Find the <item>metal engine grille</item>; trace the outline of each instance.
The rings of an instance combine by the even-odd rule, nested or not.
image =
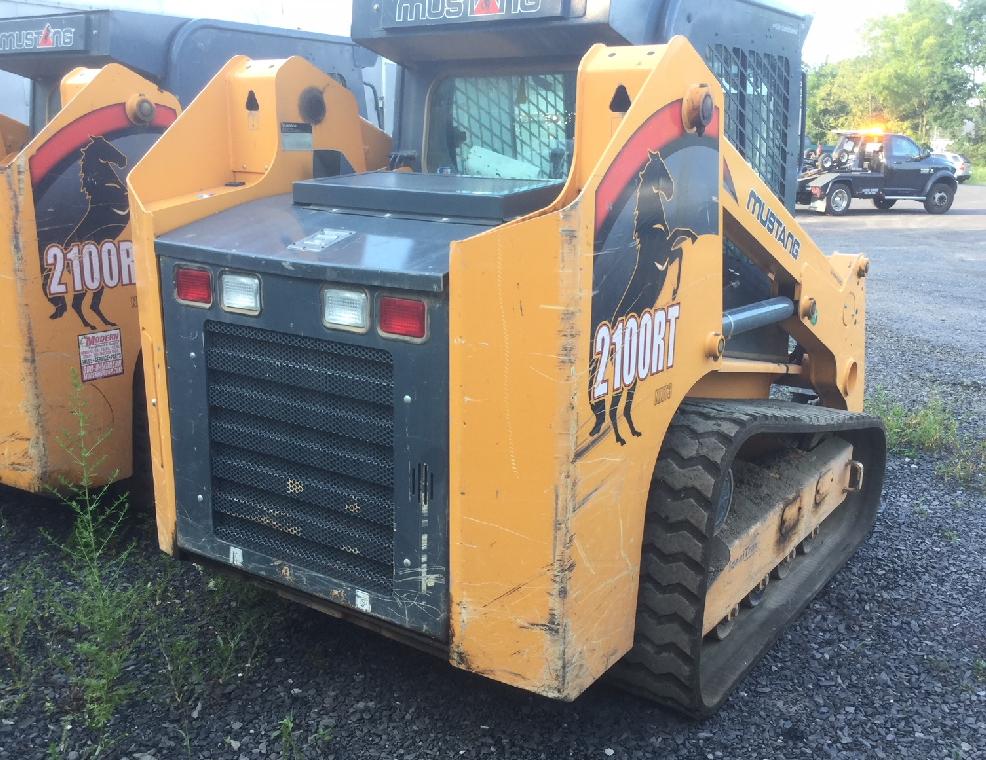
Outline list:
[[[205,323],[208,386],[213,525],[216,536],[225,541],[368,590],[391,592],[393,587],[394,498],[393,493],[393,364],[391,355],[383,350],[211,321]]]
[[[726,117],[726,133],[741,154],[781,199],[786,197],[787,185],[786,176],[790,157],[788,148],[790,99],[790,62],[786,57],[717,44],[707,48],[706,60],[724,88],[727,102]]]

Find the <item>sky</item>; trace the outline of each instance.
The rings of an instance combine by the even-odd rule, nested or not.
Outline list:
[[[788,5],[800,11],[814,15],[814,21],[804,48],[804,61],[814,66],[827,60],[832,62],[859,54],[862,50],[862,35],[874,18],[903,12],[907,0],[884,0],[865,2],[857,0],[786,0]]]

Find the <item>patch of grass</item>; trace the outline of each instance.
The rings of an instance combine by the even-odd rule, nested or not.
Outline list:
[[[868,412],[882,418],[887,430],[888,445],[892,451],[911,455],[923,452],[935,453],[953,448],[958,441],[957,422],[938,395],[932,395],[925,404],[912,409],[891,399],[886,391],[878,390],[867,401],[866,408]]]
[[[197,641],[187,636],[176,636],[158,635],[158,646],[165,668],[164,672],[169,687],[171,699],[179,709],[187,708],[194,700],[204,682],[203,669],[200,662],[200,653]]]
[[[956,530],[952,529],[946,529],[942,534],[944,539],[951,543],[954,543],[958,541],[960,537],[960,535]]]
[[[973,673],[976,679],[981,682],[986,683],[986,659],[980,659],[975,660],[973,664]]]
[[[894,452],[912,456],[925,453],[948,457],[939,462],[937,470],[940,475],[960,482],[969,487],[986,489],[986,441],[964,439],[959,435],[957,421],[939,395],[932,395],[924,404],[914,407],[907,407],[891,398],[885,390],[879,389],[866,400],[866,411],[882,418],[886,426],[888,447]]]
[[[212,610],[213,632],[210,676],[220,685],[224,685],[236,674],[251,667],[261,646],[266,640],[271,620],[269,595],[251,584],[220,576],[210,579],[207,587],[209,591],[208,606]]]
[[[332,729],[326,726],[322,726],[309,738],[309,744],[313,744],[317,749],[321,750],[332,741],[334,734]]]
[[[972,175],[968,183],[972,185],[986,185],[986,167],[979,165],[981,166],[974,166],[972,170]]]
[[[959,444],[951,458],[939,466],[939,473],[968,485],[986,489],[986,441],[970,442],[966,441]]]
[[[127,495],[112,496],[109,486],[95,486],[106,457],[99,452],[109,433],[94,434],[82,392],[82,384],[75,372],[70,409],[75,425],[74,429],[60,437],[60,444],[78,468],[80,476],[76,484],[64,481],[54,494],[71,510],[75,518],[71,536],[63,544],[48,534],[48,540],[62,550],[72,582],[60,587],[52,600],[52,613],[69,646],[56,662],[66,673],[72,686],[80,696],[86,723],[93,729],[103,729],[136,687],[124,678],[125,669],[144,632],[148,603],[153,595],[150,586],[134,585],[127,581],[125,570],[134,545],[119,546],[119,536],[128,506]]]
[[[0,657],[0,665],[8,670],[13,685],[18,693],[15,700],[18,704],[27,696],[29,684],[33,673],[32,657],[28,649],[28,633],[38,629],[43,612],[37,589],[44,587],[41,572],[37,567],[29,566],[16,571],[0,589]]]

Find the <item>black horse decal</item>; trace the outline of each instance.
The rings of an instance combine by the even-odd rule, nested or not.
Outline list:
[[[123,168],[127,165],[127,157],[110,142],[101,136],[93,136],[81,150],[80,170],[81,188],[88,202],[86,213],[64,242],[65,251],[77,244],[82,245],[88,242],[97,244],[118,238],[130,222],[128,194],[125,183],[118,175],[114,167]],[[117,326],[102,313],[100,306],[103,294],[103,285],[92,292],[89,309],[105,325],[111,327]],[[87,292],[83,290],[72,295],[72,307],[84,326],[91,330],[98,329],[85,316],[82,309]],[[67,310],[66,295],[48,296],[55,309],[49,318],[57,319],[63,316]],[[45,292],[48,293],[50,272],[46,272]]]
[[[666,164],[659,152],[648,152],[648,160],[636,179],[633,240],[636,261],[628,283],[612,312],[593,309],[593,344],[597,327],[605,321],[611,326],[631,315],[641,315],[644,311],[655,307],[665,287],[670,270],[676,265],[676,278],[671,294],[671,301],[676,301],[680,286],[683,254],[682,247],[686,242],[694,243],[699,236],[691,229],[672,228],[668,222],[665,205],[674,196],[675,184]],[[625,392],[623,415],[632,436],[641,436],[632,419],[632,407],[636,389],[635,381],[613,391],[609,399],[609,418],[617,441],[621,446],[627,443],[619,431],[618,412]],[[600,434],[606,419],[607,397],[593,399],[595,382],[600,362],[609,362],[609,356],[597,356],[594,344],[589,355],[594,357],[590,365],[589,381],[590,404],[595,420],[589,437]],[[601,267],[600,253],[597,249],[594,270]],[[601,295],[597,292],[593,306]]]

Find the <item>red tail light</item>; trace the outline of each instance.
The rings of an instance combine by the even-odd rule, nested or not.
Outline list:
[[[178,267],[175,271],[175,283],[177,299],[184,302],[206,306],[211,306],[213,298],[212,274],[207,270],[183,267]]]
[[[379,303],[379,328],[381,332],[390,335],[422,340],[426,334],[426,304],[421,300],[390,297],[381,297]]]

